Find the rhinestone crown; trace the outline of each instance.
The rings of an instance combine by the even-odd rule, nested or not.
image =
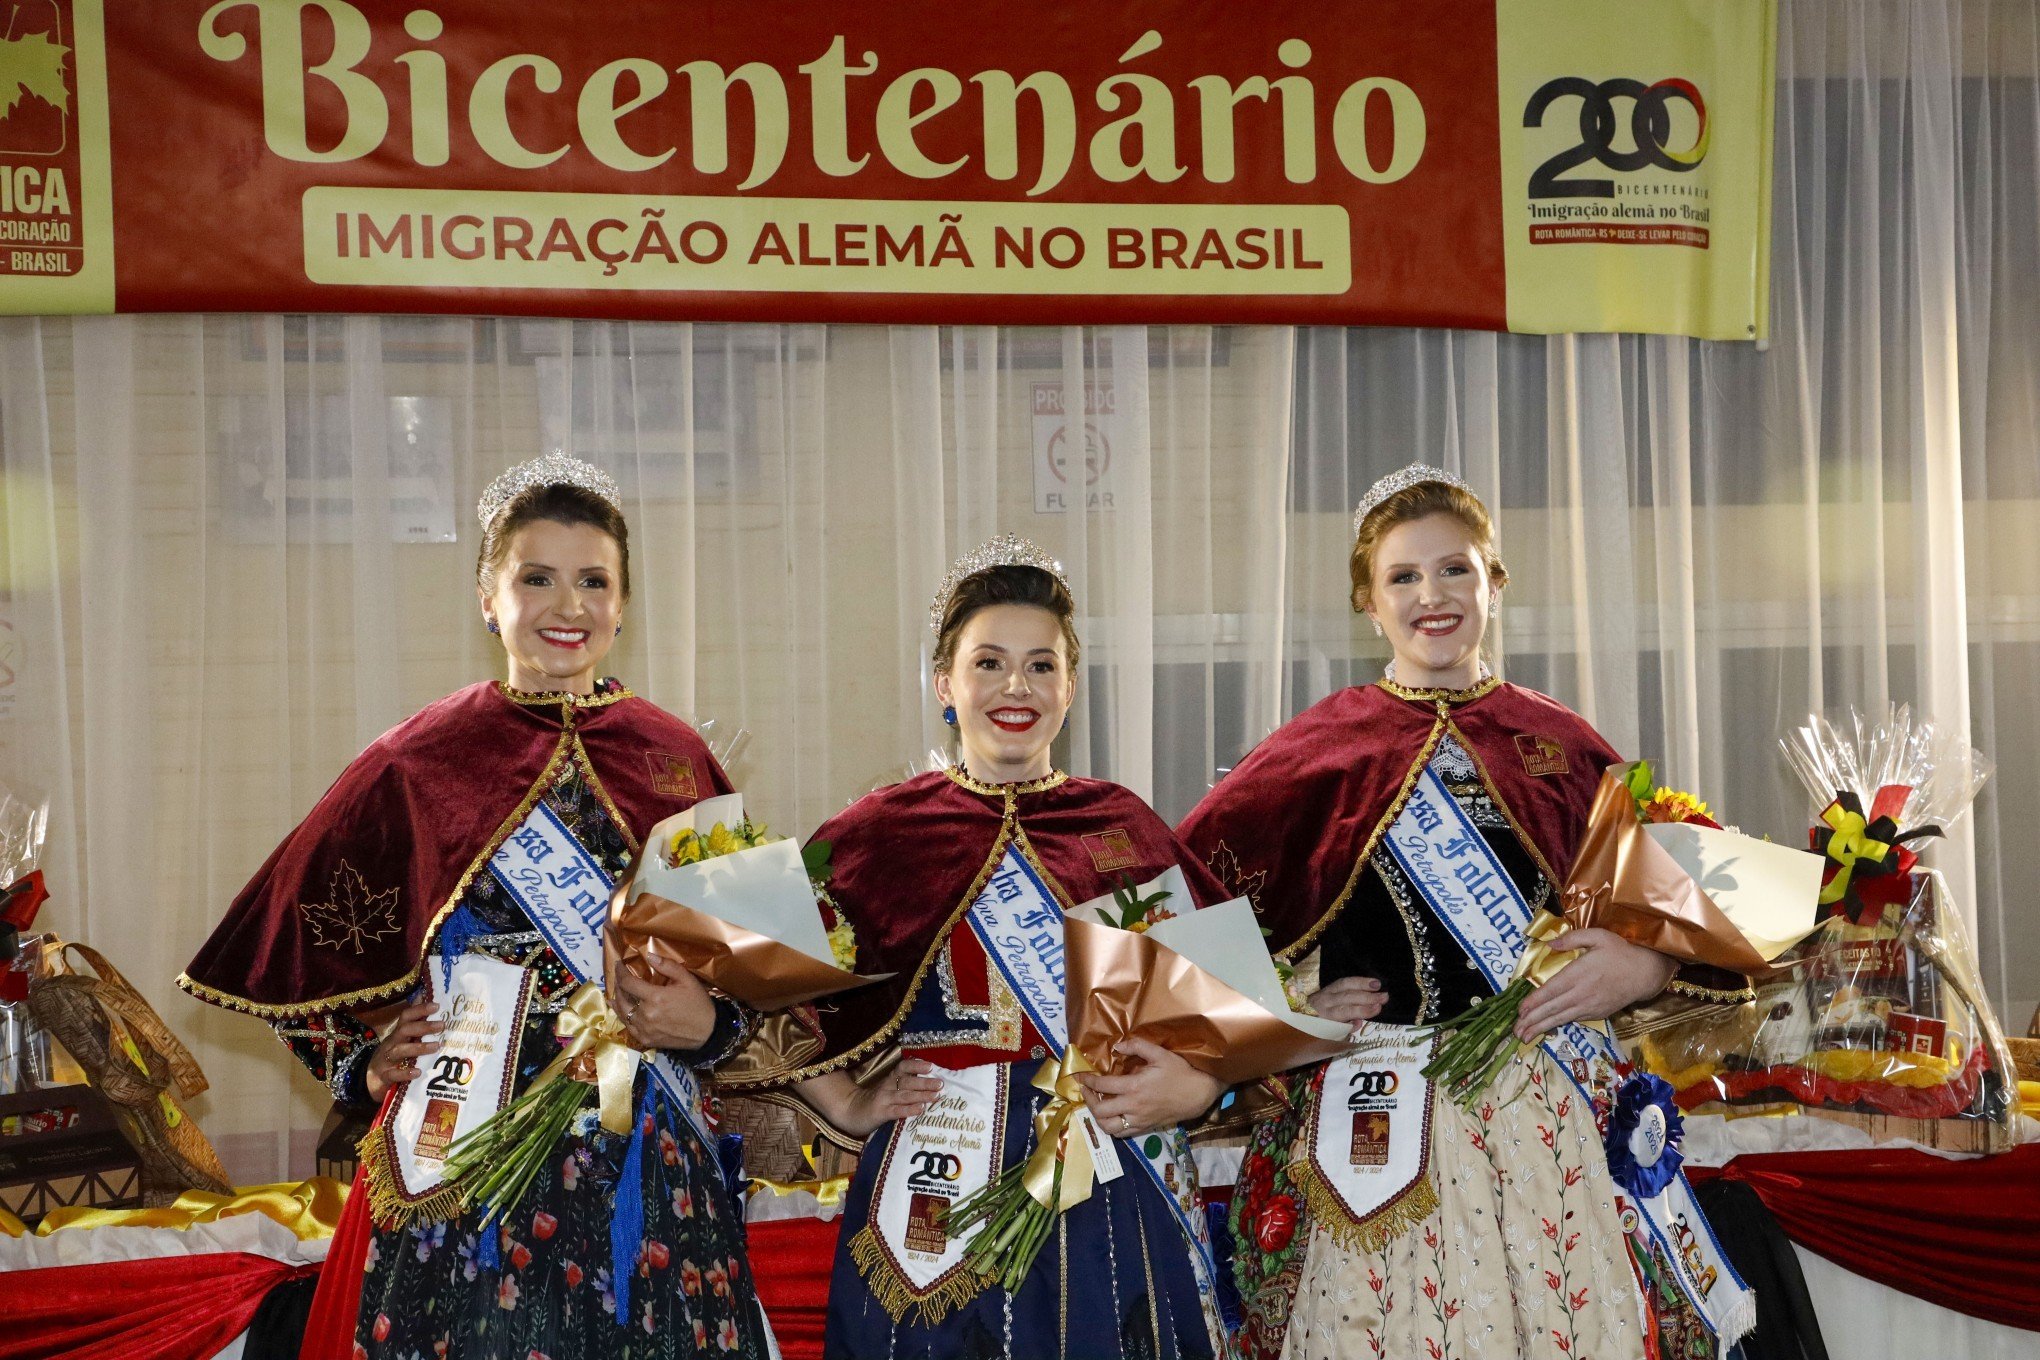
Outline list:
[[[614,479],[594,465],[555,449],[541,456],[509,468],[488,485],[477,503],[477,518],[486,531],[512,500],[531,488],[550,485],[570,485],[592,492],[620,510],[620,490]]]
[[[1353,521],[1353,533],[1356,539],[1367,515],[1388,498],[1410,487],[1429,482],[1439,482],[1475,494],[1472,487],[1460,477],[1441,469],[1422,464],[1412,464],[1382,477],[1372,485],[1355,510]]]
[[[938,636],[950,601],[959,585],[970,576],[993,567],[1015,565],[1033,567],[1051,574],[1068,589],[1068,580],[1061,563],[1032,542],[1013,534],[1008,533],[999,535],[959,558],[939,585],[930,606],[930,627]]]

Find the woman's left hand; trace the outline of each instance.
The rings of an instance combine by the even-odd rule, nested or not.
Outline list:
[[[1187,1123],[1201,1116],[1225,1089],[1219,1080],[1195,1068],[1177,1054],[1144,1039],[1129,1036],[1116,1046],[1116,1053],[1135,1062],[1125,1074],[1080,1073],[1077,1078],[1086,1091],[1086,1104],[1102,1129],[1113,1137],[1131,1137]]]
[[[1521,1007],[1515,1032],[1519,1040],[1528,1042],[1572,1020],[1602,1020],[1635,1003],[1655,996],[1662,991],[1678,966],[1672,957],[1628,941],[1602,928],[1569,930],[1548,942],[1553,952],[1580,951],[1577,956],[1546,983],[1531,990]]]
[[[716,1017],[714,999],[700,980],[682,967],[650,954],[641,956],[660,981],[642,982],[627,969],[619,968],[614,975],[613,991],[617,1010],[634,1042],[641,1047],[685,1051],[698,1050],[713,1033]]]

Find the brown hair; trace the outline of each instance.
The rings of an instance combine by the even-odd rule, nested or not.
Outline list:
[[[1354,611],[1363,613],[1371,598],[1373,557],[1381,541],[1393,527],[1437,514],[1453,515],[1467,529],[1484,561],[1491,586],[1496,590],[1507,584],[1508,570],[1498,555],[1494,525],[1485,506],[1472,493],[1447,483],[1427,481],[1406,488],[1386,498],[1366,515],[1353,546],[1349,563],[1352,585],[1351,600]]]
[[[567,525],[587,524],[602,530],[617,544],[621,563],[620,586],[622,598],[628,599],[630,591],[628,530],[620,509],[595,492],[569,484],[558,483],[531,487],[511,499],[483,535],[477,561],[477,581],[484,595],[493,594],[497,573],[504,565],[511,542],[518,530],[533,522],[546,521]]]
[[[977,611],[993,605],[1012,604],[1033,606],[1048,610],[1059,623],[1065,645],[1067,663],[1074,674],[1081,653],[1074,625],[1074,601],[1067,587],[1055,575],[1036,567],[1021,565],[998,565],[972,574],[959,583],[946,604],[934,654],[933,669],[940,674],[949,672],[963,626]]]

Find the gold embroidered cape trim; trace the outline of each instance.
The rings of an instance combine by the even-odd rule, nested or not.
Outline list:
[[[563,692],[528,691],[513,688],[506,682],[499,681],[495,683],[498,692],[512,703],[527,706],[542,706],[563,705],[569,709],[596,709],[636,696],[627,686],[605,693],[579,695]]]
[[[1674,977],[1667,984],[1666,990],[1674,994],[1701,1001],[1731,1005],[1753,1001],[1755,997],[1755,987],[1747,984],[1738,989],[1716,989],[1693,983]]]
[[[307,1001],[287,1003],[263,1003],[212,988],[181,973],[176,980],[178,987],[210,1003],[267,1019],[285,1019],[358,1007],[406,992],[418,982],[445,919],[458,907],[477,873],[481,871],[505,839],[518,828],[555,779],[561,765],[580,749],[578,737],[569,729],[563,731],[543,770],[511,813],[506,817],[461,875],[443,904],[436,910],[423,935],[418,959],[408,971],[391,981]],[[627,840],[631,839],[628,827],[619,821]],[[603,794],[605,806],[615,811]],[[585,755],[579,756],[588,772]]]
[[[1034,780],[1003,784],[983,782],[974,778],[959,766],[947,766],[942,771],[952,782],[972,792],[987,796],[1011,797],[1042,792],[1058,787],[1069,779],[1069,774],[1060,770],[1053,770],[1047,775]]]
[[[1385,677],[1377,681],[1377,685],[1395,697],[1414,702],[1428,702],[1454,706],[1472,702],[1491,693],[1503,683],[1498,677],[1490,676],[1465,689],[1407,687]]]

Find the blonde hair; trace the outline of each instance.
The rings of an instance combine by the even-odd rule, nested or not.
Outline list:
[[[1373,558],[1383,537],[1396,526],[1438,514],[1451,515],[1466,528],[1484,562],[1491,587],[1498,590],[1508,582],[1508,571],[1498,553],[1493,522],[1484,504],[1470,492],[1443,482],[1429,481],[1410,486],[1389,496],[1368,513],[1359,530],[1350,556],[1351,600],[1355,612],[1364,612],[1371,600],[1373,581]]]

